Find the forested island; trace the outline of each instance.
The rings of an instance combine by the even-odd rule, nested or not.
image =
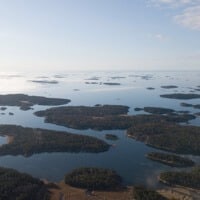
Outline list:
[[[145,89],[150,90],[155,90],[155,88],[153,87],[148,87]]]
[[[81,168],[75,169],[70,173],[65,176],[65,183],[70,185],[74,187],[83,188],[85,188],[89,190],[116,190],[121,188],[122,184],[122,178],[113,170],[101,168],[95,168],[90,167],[86,168]]]
[[[186,107],[192,107],[196,109],[200,109],[200,104],[195,104],[195,105],[187,103],[184,103],[184,102],[180,104],[181,106]]]
[[[103,141],[94,137],[82,135],[75,134],[64,132],[41,129],[25,128],[21,126],[11,125],[0,125],[0,136],[8,136],[9,140],[7,144],[0,146],[0,155],[19,155],[30,156],[35,153],[50,152],[88,152],[95,153],[107,151],[110,147],[110,145]]]
[[[175,85],[163,85],[165,86],[161,86],[161,88],[168,89],[174,89],[179,87]]]
[[[200,189],[200,167],[198,166],[199,167],[195,167],[189,172],[184,171],[178,172],[164,172],[160,174],[160,181],[166,184],[171,185],[176,185],[193,188],[196,189]]]
[[[167,114],[175,112],[175,110],[167,108],[157,107],[145,107],[142,109],[146,112],[153,114]]]
[[[166,94],[160,95],[160,97],[172,99],[177,99],[184,100],[195,99],[200,98],[200,94],[196,94],[192,93],[194,94],[188,93],[174,93],[170,94]]]
[[[148,159],[162,163],[173,167],[189,167],[194,165],[195,163],[191,160],[187,158],[172,154],[163,153],[159,152],[151,152],[146,155]]]
[[[182,122],[187,122],[192,119],[196,119],[194,115],[178,113],[179,112],[174,113],[172,109],[163,108],[157,107],[146,107],[152,112],[158,113],[160,114],[139,115],[127,115],[128,109],[130,109],[126,106],[118,105],[97,105],[92,107],[88,106],[69,106],[52,108],[41,111],[35,112],[36,116],[45,117],[45,122],[51,123],[77,129],[84,129],[111,130],[118,129],[127,130],[128,136],[144,142],[149,145],[153,146],[153,147],[177,153],[200,155],[200,148],[199,144],[200,140],[200,134],[199,136],[200,127],[190,126],[184,126],[176,124]],[[164,116],[160,113],[166,113]]]
[[[121,85],[121,83],[109,82],[105,82],[102,84],[106,85],[113,86]]]
[[[18,171],[11,169],[0,167],[0,199],[3,200],[49,200],[49,194],[47,186],[42,181],[27,174],[18,172]]]
[[[200,136],[199,131],[200,133],[200,127],[190,126],[183,126],[170,122],[162,121],[162,123],[158,121],[159,122],[151,122],[135,123],[135,125],[128,129],[127,132],[128,136],[140,141],[142,141],[151,146],[157,148],[176,153],[187,154],[200,155]]]
[[[69,103],[71,101],[68,99],[54,98],[50,98],[39,96],[31,96],[24,94],[8,94],[6,95],[0,95],[0,106],[16,106],[20,107],[21,110],[27,110],[31,109],[32,106],[37,105],[46,105],[50,106],[61,105]]]
[[[59,82],[55,80],[31,80],[29,81],[35,83],[48,84],[58,84]]]
[[[45,117],[45,122],[64,126],[72,128],[84,130],[85,129],[108,130],[120,129],[124,130],[130,128],[135,122],[139,123],[143,123],[147,121],[158,121],[162,120],[172,122],[186,122],[197,117],[193,116],[195,115],[175,113],[171,113],[173,110],[165,108],[153,107],[146,107],[151,109],[148,111],[159,113],[163,112],[168,114],[164,116],[158,115],[127,115],[129,108],[128,106],[116,105],[97,105],[95,106],[67,106],[52,108],[40,111],[35,112],[34,115],[41,117]]]

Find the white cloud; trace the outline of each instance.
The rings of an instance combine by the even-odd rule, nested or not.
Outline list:
[[[161,5],[159,6],[165,5],[175,7],[180,6],[195,5],[199,3],[200,3],[200,0],[151,0],[151,2],[152,2],[156,5]]]
[[[180,14],[175,16],[174,18],[177,23],[187,28],[189,28],[195,30],[199,30],[200,32],[200,5],[198,6],[193,6],[186,9]]]
[[[173,16],[172,17],[176,23],[183,26],[184,27],[194,30],[199,30],[200,32],[200,0],[150,0],[150,2],[154,5],[161,7],[161,8],[166,7],[169,9],[175,9],[177,13]]]

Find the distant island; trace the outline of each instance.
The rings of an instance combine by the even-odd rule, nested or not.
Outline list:
[[[155,88],[153,87],[148,87],[145,89],[151,90],[155,90]]]
[[[200,167],[198,166],[199,167],[195,167],[189,172],[184,171],[178,172],[164,172],[160,174],[160,181],[166,184],[174,186],[175,185],[187,187],[196,189],[200,189]]]
[[[112,134],[106,134],[105,137],[107,140],[118,140],[119,139],[116,135]]]
[[[111,147],[107,143],[102,140],[89,136],[75,134],[64,132],[41,129],[25,128],[21,126],[11,125],[0,125],[0,136],[8,136],[8,143],[0,146],[0,155],[18,155],[31,156],[32,154],[46,152],[86,152],[97,153],[106,151]]]
[[[27,110],[31,109],[32,106],[37,105],[46,105],[50,106],[61,105],[69,103],[71,101],[68,99],[54,98],[50,98],[39,96],[31,96],[24,94],[8,94],[6,95],[0,95],[0,106],[16,106],[20,107],[21,110]]]
[[[47,185],[45,185],[42,181],[27,174],[23,173],[21,173],[13,169],[11,169],[0,167],[0,199],[3,200],[29,200],[27,199],[34,200],[49,200],[50,195],[48,189]]]
[[[146,112],[153,114],[166,114],[175,112],[175,110],[167,108],[157,107],[145,107],[142,109]]]
[[[97,168],[89,167],[87,168],[81,168],[75,169],[70,173],[65,176],[65,183],[70,185],[74,187],[83,188],[90,190],[116,190],[121,188],[122,184],[122,178],[113,170],[101,168]]]
[[[174,89],[179,87],[175,85],[164,85],[166,86],[161,86],[161,88],[168,89]]]
[[[122,85],[120,83],[110,82],[105,82],[103,84],[105,85],[116,86],[114,85],[118,86],[116,85]]]
[[[187,158],[182,157],[177,155],[164,153],[158,152],[152,152],[147,154],[147,158],[151,159],[151,160],[159,162],[173,167],[190,167],[194,165],[195,163],[191,160]]]
[[[58,84],[59,82],[55,80],[28,80],[31,82],[35,83],[48,84]]]
[[[177,99],[184,100],[195,99],[200,98],[200,94],[196,94],[192,93],[194,94],[188,93],[189,94],[183,93],[174,93],[170,94],[166,94],[160,95],[160,97],[172,99]]]
[[[195,105],[187,103],[184,103],[184,102],[180,104],[181,106],[186,107],[192,107],[196,109],[200,109],[200,104],[195,104]]]

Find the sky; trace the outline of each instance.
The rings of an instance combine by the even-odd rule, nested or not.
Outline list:
[[[200,0],[0,0],[0,71],[48,71],[87,70],[200,70]]]

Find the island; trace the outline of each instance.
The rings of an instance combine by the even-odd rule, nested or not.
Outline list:
[[[142,109],[146,112],[153,114],[166,114],[175,112],[175,110],[167,108],[157,107],[145,107]]]
[[[133,109],[135,110],[133,111],[143,111],[145,109],[137,107]]]
[[[118,140],[119,139],[118,136],[117,136],[113,134],[106,134],[105,137],[107,140]]]
[[[126,129],[131,126],[132,122],[127,115],[129,108],[128,106],[118,105],[97,105],[95,106],[66,106],[47,109],[42,111],[38,111],[34,113],[37,116],[41,117],[45,117],[45,122],[49,123],[53,123],[59,125],[82,130],[92,128],[90,129],[101,130],[124,129]]]
[[[0,106],[16,106],[21,107],[19,108],[23,110],[27,110],[31,109],[32,106],[37,105],[46,105],[50,106],[61,105],[69,103],[70,101],[69,99],[55,98],[50,98],[39,96],[31,96],[24,94],[9,94],[5,95],[0,95]]]
[[[97,77],[96,76],[92,77],[84,80],[98,80],[102,77]]]
[[[100,84],[97,82],[87,82],[89,81],[85,82],[85,84]]]
[[[1,112],[2,111],[4,111],[8,108],[6,107],[0,107]]]
[[[3,200],[29,200],[27,199],[36,200],[49,200],[50,195],[48,189],[47,185],[45,185],[42,181],[27,174],[18,172],[18,171],[11,169],[0,167],[0,199]]]
[[[161,86],[161,88],[168,89],[174,89],[179,87],[175,85],[164,85],[166,86]]]
[[[122,85],[120,83],[110,82],[105,82],[102,84],[106,85],[113,86]]]
[[[127,77],[123,76],[114,76],[109,78],[113,79],[125,79]]]
[[[133,196],[134,199],[137,200],[166,200],[168,199],[164,197],[154,190],[146,189],[145,187],[139,186],[134,186],[132,190]]]
[[[44,84],[58,84],[59,82],[55,80],[29,80],[30,82]]]
[[[148,87],[145,89],[150,90],[155,90],[155,88],[153,87]]]
[[[200,109],[200,104],[194,104],[196,105],[185,103],[184,102],[180,104],[181,106],[186,107],[192,107],[196,109]]]
[[[84,130],[88,129],[101,130],[127,130],[127,135],[132,138],[139,140],[153,147],[177,153],[182,153],[200,155],[200,145],[199,147],[200,139],[200,127],[181,125],[177,124],[184,121],[184,123],[189,121],[196,118],[196,116],[190,114],[180,113],[174,113],[169,109],[156,108],[156,112],[159,114],[152,114],[128,115],[129,107],[121,105],[98,105],[94,106],[66,106],[50,108],[42,111],[35,112],[35,115],[41,117],[45,117],[45,122],[64,126],[76,129]],[[160,114],[161,113],[167,113],[168,114]]]
[[[172,172],[164,172],[160,174],[159,180],[163,183],[168,185],[177,186],[175,185],[182,186],[196,189],[200,189],[200,167],[198,166],[196,167],[194,167],[191,171],[187,172],[186,171]]]
[[[166,94],[160,95],[160,97],[165,98],[174,99],[183,100],[187,100],[200,98],[200,94],[198,94],[192,93],[194,94],[188,93],[174,93],[170,94]]]
[[[183,157],[177,155],[164,153],[158,152],[151,152],[146,155],[147,158],[152,160],[155,161],[162,163],[166,165],[168,165],[172,167],[190,167],[194,165],[195,164],[191,159]]]
[[[110,147],[110,145],[103,141],[94,137],[63,132],[43,129],[25,128],[25,127],[13,125],[0,125],[0,136],[8,136],[8,143],[0,146],[0,155],[17,155],[30,156],[36,153],[51,152],[84,152],[97,153],[107,151]]]
[[[140,141],[141,141],[152,147],[165,150],[168,151],[181,154],[187,154],[200,155],[200,127],[184,125],[186,126],[183,126],[172,122],[162,121],[150,121],[146,122],[140,123],[135,122],[134,126],[130,127],[127,131],[128,136]]]
[[[90,190],[120,190],[118,189],[122,188],[122,179],[114,170],[101,168],[87,167],[83,168],[81,168],[75,169],[71,172],[65,176],[65,183],[70,185],[74,187],[83,188]]]

